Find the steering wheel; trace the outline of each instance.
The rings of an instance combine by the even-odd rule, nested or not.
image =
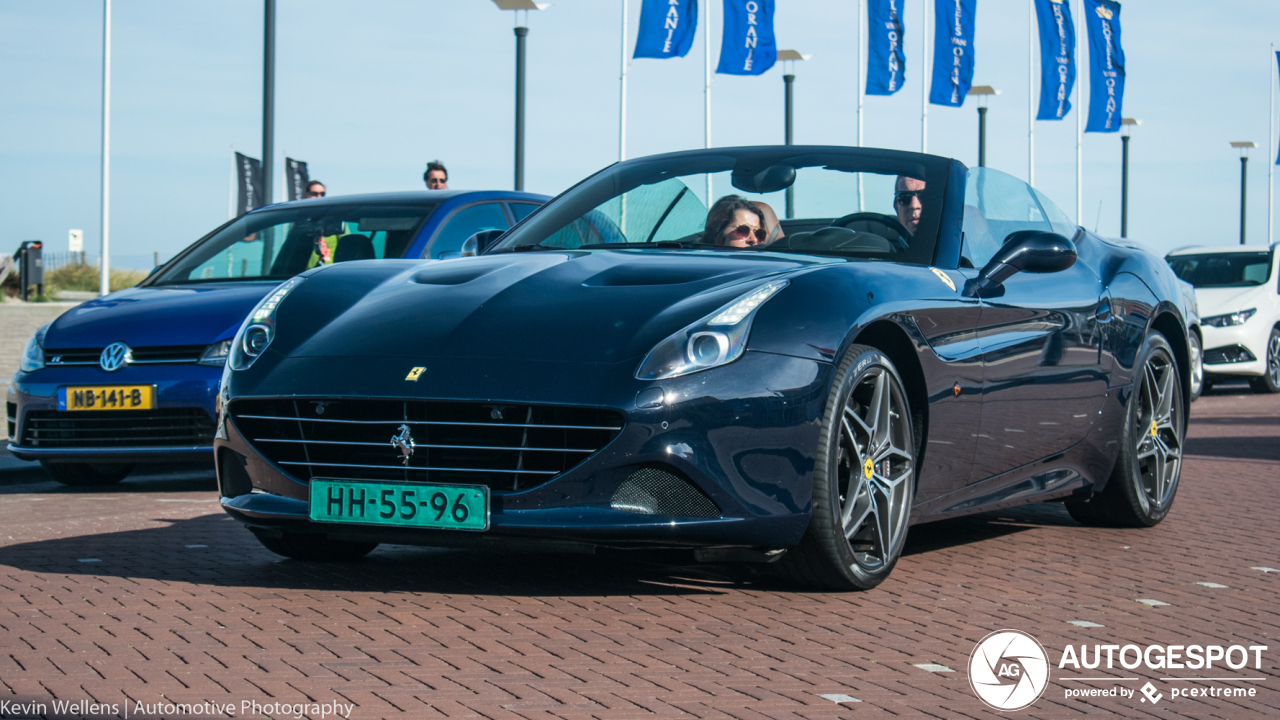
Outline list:
[[[909,241],[912,235],[896,217],[874,212],[858,212],[846,215],[837,219],[831,223],[829,227],[846,227],[852,223],[859,221],[882,225],[896,235],[896,239],[887,234],[878,233],[887,239],[900,251],[909,251]]]

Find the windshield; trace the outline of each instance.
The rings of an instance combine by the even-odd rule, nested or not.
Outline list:
[[[1244,287],[1262,285],[1269,280],[1271,264],[1271,252],[1261,251],[1257,252],[1242,252],[1191,254],[1170,256],[1167,260],[1177,276],[1197,288],[1232,287]]]
[[[603,170],[547,205],[488,252],[494,253],[551,249],[680,249],[733,252],[772,251],[877,259],[926,264],[932,261],[949,163],[947,159],[894,151],[787,146],[719,149],[658,156],[620,163]]]
[[[308,202],[246,214],[183,252],[150,283],[154,285],[235,280],[286,279],[319,264],[365,259],[400,258],[434,205],[341,205]]]

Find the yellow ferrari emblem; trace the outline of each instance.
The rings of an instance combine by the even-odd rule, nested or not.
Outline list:
[[[416,382],[426,369],[425,367],[413,367],[405,378],[406,381]]]
[[[1150,425],[1150,435],[1155,438],[1157,434],[1157,422],[1153,419]]]
[[[952,279],[943,271],[939,269],[931,267],[932,272],[948,286],[953,292],[956,291],[956,287]]]
[[[869,458],[865,460],[863,468],[864,477],[868,479],[872,478],[873,472],[873,461]]]

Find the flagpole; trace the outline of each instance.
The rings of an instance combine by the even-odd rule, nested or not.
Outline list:
[[[1029,147],[1028,184],[1034,187],[1035,181],[1035,138],[1034,133],[1036,117],[1034,60],[1035,42],[1035,0],[1028,0],[1029,5],[1028,40],[1028,108],[1029,126],[1028,139]]]
[[[711,61],[710,12],[711,0],[705,0],[703,4],[704,12],[703,22],[704,26],[705,80],[704,94],[705,98],[705,148],[709,149],[711,145],[711,100],[710,96],[711,84]],[[709,209],[713,201],[712,196],[712,174],[706,173],[706,203]]]
[[[1268,246],[1273,242],[1274,222],[1274,169],[1276,165],[1275,130],[1276,125],[1275,112],[1275,91],[1277,80],[1276,68],[1280,65],[1280,59],[1275,55],[1275,43],[1271,43],[1268,66],[1269,84],[1269,133],[1268,180]],[[1278,65],[1272,65],[1273,61]]]
[[[100,267],[100,295],[108,295],[109,291],[109,201],[110,155],[111,39],[111,0],[104,0],[104,19],[102,124],[101,192],[101,243],[99,263]]]
[[[235,154],[234,145],[231,145],[230,166],[230,177],[228,207],[228,218],[231,219],[235,217],[236,172]]]
[[[865,0],[858,0],[856,73],[857,95],[857,146],[860,148],[864,146],[864,118],[863,113],[865,92],[864,81],[864,72],[862,68],[864,47],[863,40],[863,34],[866,30],[865,23]],[[865,204],[863,180],[863,174],[858,172],[858,186],[859,212],[863,211]]]
[[[922,11],[923,15],[922,30],[921,80],[922,86],[921,153],[927,153],[927,123],[928,89],[927,73],[925,72],[928,61],[927,57],[929,24],[928,11],[928,0],[922,0]]]
[[[1085,37],[1080,30],[1082,25],[1085,21],[1083,10],[1083,0],[1077,0],[1075,63],[1077,71],[1076,94],[1077,99],[1076,118],[1076,220],[1078,225],[1082,225],[1083,202],[1082,161],[1082,122],[1083,100],[1080,80],[1083,74],[1083,69],[1081,65],[1081,38]]]
[[[620,63],[620,122],[619,161],[626,160],[626,126],[627,104],[627,50],[628,28],[628,13],[627,0],[622,0],[621,44]]]

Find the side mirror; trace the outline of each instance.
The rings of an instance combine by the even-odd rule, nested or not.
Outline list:
[[[1002,283],[1017,272],[1040,273],[1053,273],[1069,269],[1077,260],[1077,250],[1071,240],[1057,233],[1028,230],[1013,232],[1006,239],[1004,245],[979,273],[978,277],[966,282],[962,295],[966,297],[993,297],[1003,293]]]
[[[464,242],[461,248],[461,257],[473,257],[483,253],[500,237],[505,234],[506,230],[496,229],[491,229],[478,232],[467,238]]]

